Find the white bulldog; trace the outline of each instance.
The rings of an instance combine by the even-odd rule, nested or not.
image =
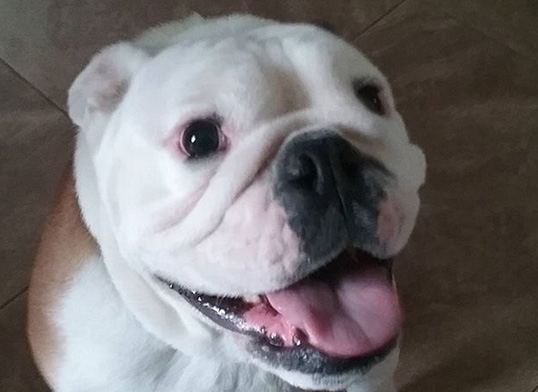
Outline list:
[[[136,40],[112,45],[95,56],[69,90],[69,115],[80,128],[75,155],[76,190],[84,221],[99,247],[74,274],[51,311],[54,326],[62,339],[56,351],[54,370],[43,371],[55,391],[259,392],[309,390],[394,391],[392,377],[397,361],[397,341],[403,319],[391,275],[391,259],[407,243],[419,208],[418,190],[424,180],[425,160],[421,150],[410,142],[385,78],[365,56],[336,36],[320,28],[305,24],[284,24],[249,16],[235,16],[213,19],[193,18],[154,29]],[[43,361],[37,335],[30,333],[35,356]]]

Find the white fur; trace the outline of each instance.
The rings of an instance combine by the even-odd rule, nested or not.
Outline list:
[[[420,149],[409,143],[403,123],[395,109],[385,77],[361,54],[335,36],[308,25],[285,25],[245,15],[211,20],[197,17],[157,28],[133,42],[113,45],[96,56],[73,84],[69,96],[69,112],[80,128],[75,159],[77,190],[84,218],[103,253],[91,260],[77,278],[58,310],[57,322],[65,338],[64,353],[54,386],[59,391],[243,391],[291,391],[293,386],[369,392],[386,392],[392,390],[391,376],[397,361],[396,351],[364,375],[318,378],[270,367],[252,359],[244,349],[245,339],[212,325],[155,278],[157,274],[208,293],[238,295],[266,292],[287,286],[297,278],[299,243],[270,191],[271,160],[278,148],[300,133],[327,127],[339,129],[355,146],[381,160],[396,176],[391,196],[402,213],[400,233],[387,244],[387,256],[397,253],[406,243],[414,223],[419,204],[417,190],[424,180],[425,161]],[[230,143],[226,152],[195,165],[187,164],[176,147],[179,129],[194,118],[218,113]],[[349,85],[353,76],[376,81],[383,86],[388,115],[376,116],[357,101]]]

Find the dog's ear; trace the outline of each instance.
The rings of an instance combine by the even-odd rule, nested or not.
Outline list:
[[[68,97],[68,106],[69,114],[74,123],[81,127],[97,113],[111,113],[122,99],[134,75],[148,61],[149,57],[142,49],[136,47],[129,43],[122,42],[109,46],[93,57],[89,64],[77,77],[69,90]]]

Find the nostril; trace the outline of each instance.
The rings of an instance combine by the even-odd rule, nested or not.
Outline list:
[[[346,177],[351,179],[356,177],[357,173],[357,165],[351,162],[343,162],[342,165],[342,169],[345,176]]]
[[[294,159],[288,166],[288,178],[289,182],[301,188],[306,189],[316,189],[317,187],[318,178],[317,167],[313,159],[309,156],[305,154],[301,154]]]
[[[340,158],[340,163],[342,172],[346,178],[351,179],[355,179],[359,172],[360,166],[355,155],[348,152],[343,152]]]

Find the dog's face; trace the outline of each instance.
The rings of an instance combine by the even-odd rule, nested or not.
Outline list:
[[[401,324],[401,315],[391,273],[391,258],[405,245],[412,230],[419,205],[418,190],[424,179],[425,162],[421,151],[409,141],[385,78],[360,52],[333,35],[313,26],[277,24],[252,18],[237,17],[225,20],[201,22],[174,37],[167,36],[166,48],[151,45],[156,33],[134,44],[117,44],[96,57],[70,90],[70,113],[82,129],[77,154],[77,180],[84,215],[104,251],[121,257],[123,268],[133,272],[193,330],[203,329],[211,333],[188,338],[217,346],[224,356],[255,364],[302,388],[342,388],[388,364]]]

